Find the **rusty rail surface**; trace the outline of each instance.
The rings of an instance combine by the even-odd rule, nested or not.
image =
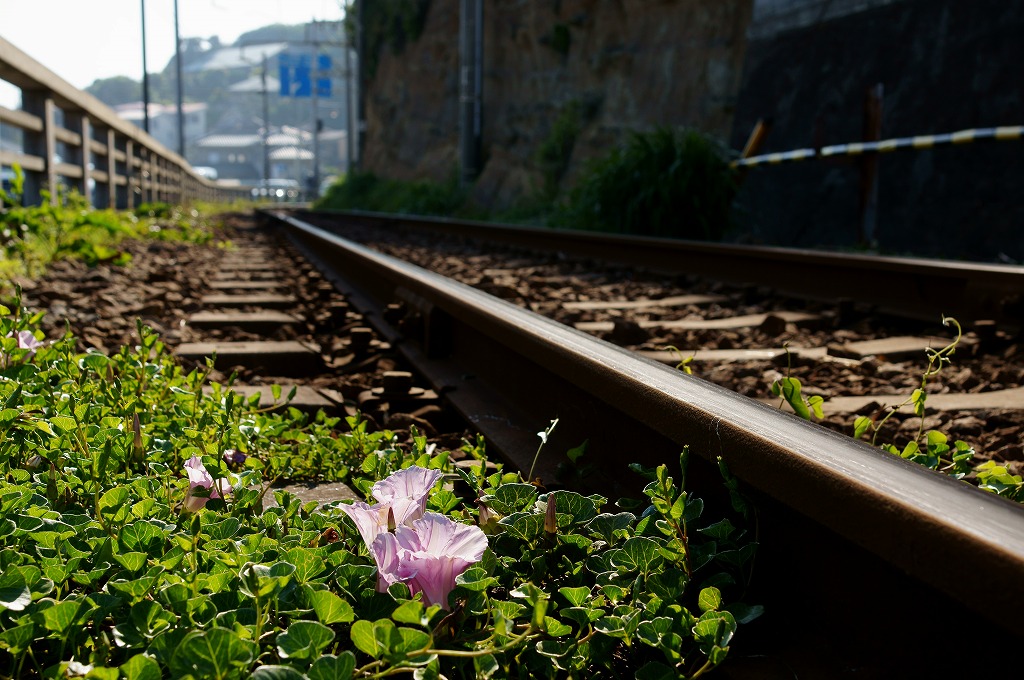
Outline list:
[[[528,468],[539,443],[535,433],[557,416],[561,422],[541,457],[540,476],[552,481],[561,453],[589,438],[588,458],[598,471],[588,484],[607,495],[637,490],[625,463],[655,464],[674,459],[683,445],[708,458],[720,456],[772,511],[762,525],[762,549],[783,545],[814,549],[822,545],[856,545],[874,555],[868,558],[833,557],[817,567],[848,589],[893,587],[890,565],[1022,635],[1024,623],[1017,614],[1024,601],[1024,507],[1020,506],[696,378],[681,373],[469,287],[346,240],[281,213],[274,214],[290,237],[368,316],[503,455],[523,470]],[[691,482],[716,485],[711,465],[691,470]],[[803,571],[796,563],[812,558],[791,554],[778,579]],[[845,577],[840,572],[865,558],[870,566]],[[989,606],[994,587],[999,591],[999,607]],[[892,597],[906,596],[902,585]]]
[[[798,298],[829,301],[846,300],[875,305],[880,311],[932,323],[947,315],[967,323],[988,319],[1008,328],[1019,329],[1024,315],[1024,266],[913,258],[877,256],[772,247],[758,247],[647,237],[639,237],[436,218],[347,211],[343,212],[299,212],[298,216],[311,222],[325,224],[336,219],[383,229],[418,229],[591,258],[675,274],[690,274],[731,283],[768,286]]]
[[[180,204],[193,200],[222,201],[248,197],[248,190],[221,186],[196,174],[188,162],[142,130],[118,117],[114,111],[92,96],[72,86],[0,36],[0,78],[22,89],[23,107],[17,111],[0,106],[0,126],[11,126],[21,131],[24,143],[21,152],[0,151],[0,167],[20,166],[25,175],[25,204],[39,204],[43,190],[50,190],[52,203],[58,201],[57,188],[63,186],[75,189],[95,207],[129,209],[144,203],[158,201]]]

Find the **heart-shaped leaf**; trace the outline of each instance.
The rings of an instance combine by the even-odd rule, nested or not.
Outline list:
[[[282,633],[277,638],[277,649],[281,658],[290,658],[311,660],[319,656],[322,651],[334,638],[334,631],[319,622],[311,621],[295,621]]]

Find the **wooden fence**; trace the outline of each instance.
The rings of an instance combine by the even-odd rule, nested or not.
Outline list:
[[[42,190],[51,190],[51,201],[58,201],[56,187],[76,188],[94,207],[128,209],[150,202],[182,204],[197,200],[222,202],[250,196],[248,188],[220,186],[198,175],[186,160],[134,125],[119,118],[114,111],[94,97],[75,88],[4,39],[0,37],[0,78],[22,89],[22,110],[12,110],[0,105],[0,127],[9,125],[21,130],[22,149],[13,151],[0,144],[0,168],[20,167],[25,175],[25,205],[41,203]]]

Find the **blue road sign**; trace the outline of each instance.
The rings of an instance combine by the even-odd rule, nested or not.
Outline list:
[[[291,97],[302,98],[311,97],[314,78],[311,55],[305,54],[280,53],[278,57],[279,65],[280,96]],[[332,67],[332,60],[329,54],[318,54],[317,59],[317,65],[315,77],[318,97],[329,97],[332,93],[332,82],[329,72]],[[329,75],[323,75],[325,71]]]

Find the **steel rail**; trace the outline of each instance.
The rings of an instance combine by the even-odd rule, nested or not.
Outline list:
[[[1017,615],[1024,603],[1024,507],[774,409],[700,379],[686,375],[454,281],[370,249],[279,213],[293,241],[316,263],[329,268],[339,287],[389,330],[392,340],[465,415],[518,467],[527,469],[539,443],[534,433],[559,416],[562,439],[550,451],[563,451],[589,436],[588,458],[600,468],[599,491],[622,491],[627,461],[651,465],[689,444],[701,456],[722,456],[734,473],[752,487],[880,557],[1017,632],[1024,633],[1024,621]],[[544,479],[553,479],[556,454],[544,451],[541,467]],[[401,332],[387,322],[396,318],[398,300],[406,307]],[[998,588],[999,609],[985,611],[994,589]]]
[[[350,211],[338,213],[299,213],[304,219],[323,224],[335,219],[387,229],[410,228],[541,250],[554,251],[673,274],[694,275],[736,284],[769,286],[795,298],[830,301],[850,300],[876,306],[880,311],[932,323],[939,321],[943,315],[952,316],[967,324],[979,320],[992,320],[1007,328],[1018,329],[1024,316],[1024,266],[901,257],[877,256],[774,247],[761,247],[586,232],[412,216]]]

